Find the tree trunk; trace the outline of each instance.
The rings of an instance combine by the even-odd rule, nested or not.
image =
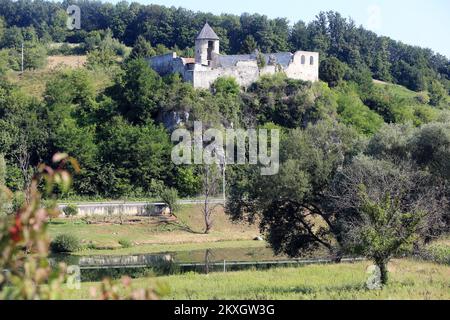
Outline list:
[[[333,258],[333,262],[336,263],[341,263],[343,257],[343,253],[341,249],[342,248],[340,248],[332,250]]]
[[[205,274],[209,274],[209,269],[210,257],[210,253],[211,253],[209,249],[208,248],[205,252]]]
[[[212,224],[210,218],[207,216],[205,216],[205,234],[209,234],[210,230],[211,230]]]
[[[380,271],[380,279],[381,283],[383,286],[387,284],[388,280],[388,275],[387,264],[384,260],[382,261],[376,261],[376,265],[377,265]]]

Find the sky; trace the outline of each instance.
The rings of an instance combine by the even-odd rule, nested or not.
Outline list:
[[[240,14],[245,12],[264,14],[272,18],[279,17],[284,17],[289,19],[291,23],[301,20],[308,22],[314,19],[315,15],[321,11],[333,10],[339,12],[345,17],[352,17],[358,26],[362,25],[366,28],[375,32],[380,35],[384,35],[408,44],[429,48],[450,58],[450,0],[444,0],[322,0],[218,0],[127,0],[147,4],[156,4],[186,8],[195,11],[211,12],[215,14],[226,13]],[[115,3],[119,0],[108,0],[108,2]]]

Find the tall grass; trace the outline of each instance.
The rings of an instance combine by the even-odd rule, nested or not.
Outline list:
[[[390,283],[381,290],[366,290],[365,282],[369,275],[366,271],[371,262],[364,262],[327,265],[311,265],[298,268],[279,268],[262,271],[251,270],[235,272],[204,274],[198,274],[192,273],[153,278],[144,278],[133,280],[133,286],[138,287],[154,286],[156,282],[164,282],[170,286],[171,292],[165,299],[242,299],[249,300],[272,299],[446,299],[450,299],[450,267],[437,264],[404,259],[406,260],[394,260],[389,264],[390,276]],[[99,283],[82,283],[82,290],[65,291],[64,298],[89,299],[89,288]]]

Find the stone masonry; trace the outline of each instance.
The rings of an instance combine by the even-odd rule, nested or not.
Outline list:
[[[207,22],[198,35],[195,41],[195,58],[186,58],[178,57],[176,53],[172,53],[148,58],[149,65],[162,76],[170,74],[179,73],[184,81],[192,83],[194,87],[208,89],[215,80],[220,77],[234,77],[241,86],[246,87],[257,80],[261,75],[274,74],[278,72],[284,72],[288,78],[314,82],[319,80],[319,54],[316,52],[298,51],[293,54],[289,52],[283,52],[268,54],[261,54],[256,51],[252,54],[240,55],[221,55],[219,49],[220,39]]]

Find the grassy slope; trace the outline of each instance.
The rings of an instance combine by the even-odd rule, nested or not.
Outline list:
[[[133,280],[133,287],[138,288],[152,286],[157,282],[170,286],[171,291],[164,299],[250,299],[254,300],[263,299],[446,299],[450,299],[450,266],[410,260],[394,260],[389,264],[390,274],[390,283],[382,290],[372,291],[365,289],[365,282],[368,276],[365,269],[372,263],[364,262],[350,264],[312,265],[299,268],[279,268],[262,271],[253,270],[227,273],[213,273],[208,275],[191,273],[154,278],[144,278]],[[65,290],[63,299],[90,299],[89,288],[98,286],[98,283],[83,283],[80,290]]]
[[[417,101],[416,97],[420,95],[421,94],[425,94],[425,92],[420,93],[410,90],[403,86],[390,83],[376,83],[375,85],[380,88],[382,88],[388,93],[392,96],[394,96],[405,101],[406,102],[411,105],[417,105],[421,104]]]
[[[383,82],[375,81],[375,86],[379,88],[384,90],[388,95],[394,97],[399,100],[402,100],[405,105],[412,107],[424,106],[429,107],[435,109],[445,109],[450,107],[450,96],[447,95],[445,100],[440,106],[436,107],[429,104],[424,104],[418,101],[419,97],[424,96],[429,96],[428,91],[416,92],[411,90],[401,85]]]
[[[119,239],[127,239],[133,243],[134,247],[111,250],[86,250],[78,253],[83,254],[114,254],[147,253],[166,251],[178,251],[198,249],[249,246],[265,246],[263,242],[250,241],[259,233],[257,227],[240,224],[233,224],[224,213],[220,207],[214,216],[215,222],[212,232],[207,235],[201,233],[203,229],[203,219],[199,205],[184,205],[177,215],[192,230],[186,230],[176,223],[158,223],[148,219],[136,224],[87,224],[79,219],[54,219],[50,225],[49,230],[52,237],[61,233],[69,233],[75,235],[85,243],[91,242],[100,247],[120,247],[118,243]]]
[[[25,70],[23,75],[19,72],[13,71],[9,71],[6,78],[12,83],[18,85],[26,93],[39,99],[43,99],[43,94],[45,90],[46,84],[56,73],[64,67],[54,67],[54,64],[49,63],[46,68],[35,70]],[[88,71],[91,74],[94,81],[94,85],[97,92],[101,91],[112,83],[111,76],[102,70]],[[65,57],[57,56],[61,60],[67,59],[67,64],[70,65],[70,60],[74,57],[70,56]]]

